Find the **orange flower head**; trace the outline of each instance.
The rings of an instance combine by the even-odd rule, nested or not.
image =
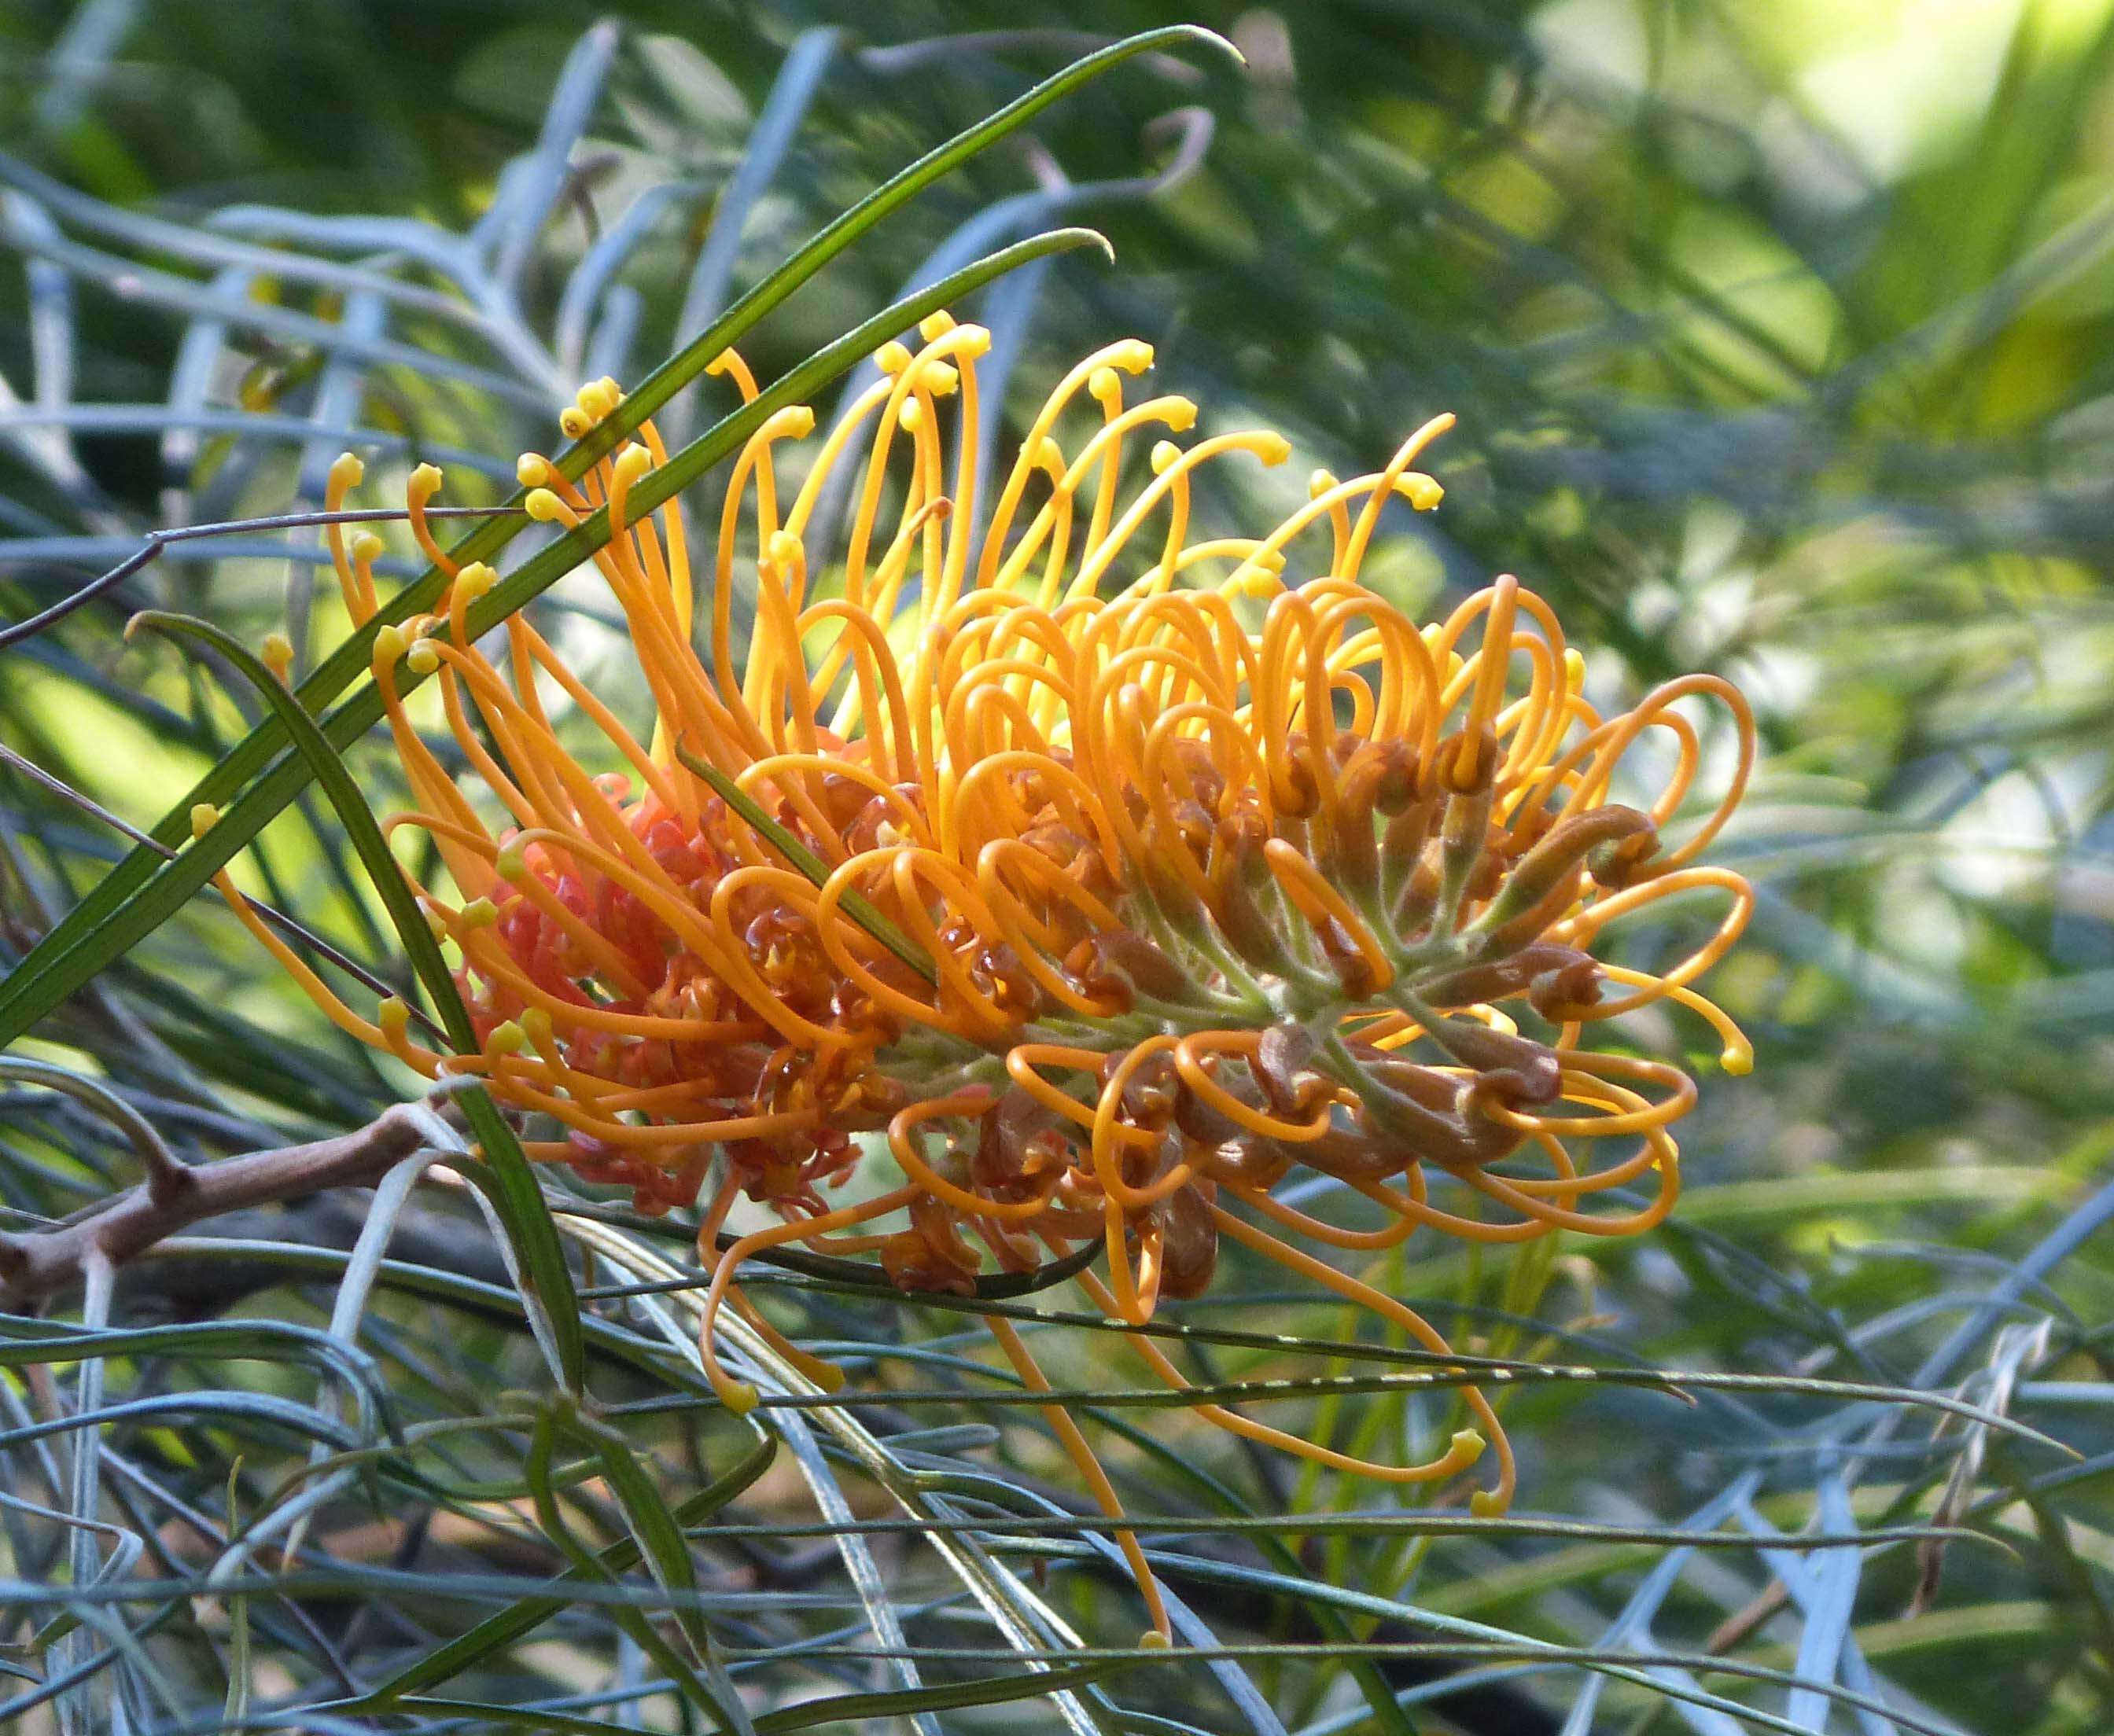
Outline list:
[[[1198,413],[1185,398],[1135,395],[1151,350],[1114,343],[1066,373],[1000,473],[980,475],[982,328],[939,317],[876,356],[881,372],[788,481],[782,458],[812,434],[809,411],[783,409],[761,425],[731,469],[701,596],[680,506],[634,514],[629,496],[667,457],[650,424],[574,487],[540,456],[521,460],[533,514],[567,526],[606,505],[611,534],[593,560],[626,620],[643,686],[597,694],[518,613],[496,647],[468,635],[464,611],[494,575],[462,567],[440,614],[381,637],[375,672],[417,806],[391,822],[430,834],[454,887],[421,889],[437,930],[454,943],[482,1048],[453,1056],[414,1047],[400,1016],[359,1027],[423,1071],[473,1071],[505,1102],[563,1130],[528,1149],[663,1208],[707,1196],[707,1236],[744,1193],[782,1219],[720,1260],[715,1308],[740,1256],[785,1241],[873,1256],[902,1286],[972,1291],[986,1267],[1021,1271],[1101,1239],[1108,1277],[1082,1275],[1104,1307],[1132,1322],[1209,1284],[1223,1236],[1376,1310],[1437,1353],[1446,1341],[1416,1313],[1284,1238],[1369,1251],[1426,1230],[1484,1243],[1642,1231],[1672,1209],[1679,1183],[1672,1127],[1697,1094],[1681,1069],[1594,1041],[1617,1015],[1668,1002],[1715,1030],[1728,1071],[1747,1070],[1748,1044],[1693,984],[1735,942],[1752,902],[1740,876],[1700,861],[1741,796],[1754,756],[1749,710],[1721,678],[1686,675],[1604,718],[1549,604],[1507,576],[1422,625],[1359,578],[1387,507],[1435,508],[1441,487],[1413,465],[1450,417],[1428,423],[1378,473],[1343,482],[1318,473],[1306,504],[1261,538],[1195,536],[1192,496],[1206,467],[1287,457],[1274,432],[1217,432],[1180,446]],[[1225,1426],[1345,1469],[1403,1482],[1452,1475],[1494,1441],[1501,1475],[1477,1507],[1498,1511],[1512,1491],[1512,1459],[1488,1403],[1469,1388],[1476,1426],[1423,1465],[1372,1464],[1205,1405]],[[1707,941],[1654,971],[1608,963],[1600,943],[1667,900],[1695,892],[1724,905]],[[1273,1187],[1299,1166],[1334,1177],[1381,1227],[1348,1228],[1284,1204]],[[404,671],[434,676],[459,765],[446,766],[406,717]],[[1708,812],[1686,815],[1713,704],[1726,715],[1731,773]],[[372,613],[371,550],[332,537],[347,607]],[[901,1181],[846,1206],[828,1192],[885,1146]],[[841,562],[819,564],[833,477],[850,503]],[[620,401],[601,381],[563,418],[576,437]],[[590,764],[563,746],[556,719],[569,711],[604,738]],[[414,531],[439,562],[423,515],[439,477],[423,468],[410,487]],[[1650,738],[1657,787],[1635,790],[1631,749]],[[753,399],[749,372],[731,352],[716,366]],[[1596,1205],[1634,1185],[1649,1205]]]

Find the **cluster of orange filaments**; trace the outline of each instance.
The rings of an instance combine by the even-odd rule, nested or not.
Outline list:
[[[1383,1315],[1436,1353],[1448,1346],[1419,1314],[1286,1240],[1371,1251],[1426,1229],[1484,1244],[1642,1231],[1666,1215],[1679,1186],[1673,1124],[1696,1094],[1676,1067],[1587,1045],[1604,1020],[1670,1001],[1714,1026],[1732,1071],[1749,1062],[1740,1033],[1690,985],[1733,943],[1751,903],[1738,875],[1697,863],[1746,784],[1753,730],[1740,695],[1714,675],[1678,678],[1604,719],[1583,697],[1584,666],[1547,604],[1506,577],[1421,628],[1358,578],[1385,506],[1434,507],[1440,487],[1411,465],[1449,418],[1427,424],[1375,475],[1314,478],[1307,503],[1264,538],[1190,539],[1191,493],[1200,466],[1241,455],[1274,465],[1288,450],[1271,432],[1137,444],[1192,427],[1188,400],[1124,395],[1151,350],[1118,342],[1073,368],[1036,417],[987,504],[977,472],[980,328],[935,316],[915,351],[898,344],[792,487],[780,488],[777,448],[811,433],[809,411],[781,409],[750,439],[728,479],[707,596],[697,601],[677,505],[636,514],[628,497],[666,455],[650,425],[574,487],[538,456],[521,461],[533,514],[567,526],[606,504],[612,534],[595,560],[629,625],[651,724],[641,737],[516,614],[497,662],[464,629],[490,569],[453,566],[424,523],[437,472],[413,475],[412,527],[454,583],[441,612],[380,637],[374,674],[419,806],[391,822],[431,835],[455,889],[420,889],[437,932],[455,945],[482,1049],[460,1056],[417,1047],[399,1007],[368,1022],[332,1000],[333,1016],[428,1075],[466,1070],[563,1132],[528,1148],[664,1208],[701,1198],[716,1309],[743,1257],[783,1242],[876,1257],[900,1286],[970,1291],[983,1269],[1024,1270],[1101,1239],[1108,1275],[1081,1277],[1101,1307],[1133,1323],[1208,1284],[1222,1235]],[[1468,1389],[1475,1426],[1423,1464],[1361,1461],[1208,1405],[1223,1426],[1339,1468],[1399,1482],[1449,1477],[1495,1444],[1500,1476],[1477,1510],[1503,1510],[1512,1459],[1488,1402]],[[1700,948],[1653,974],[1595,959],[1608,933],[1685,892],[1715,893],[1725,913]],[[1737,744],[1721,801],[1662,846],[1704,757],[1692,705],[1714,701]],[[1352,1229],[1292,1208],[1271,1191],[1294,1165],[1326,1173],[1376,1209],[1380,1229]],[[841,570],[811,573],[808,541],[830,477],[861,450]],[[434,676],[471,797],[406,718],[400,670]],[[901,1182],[837,1206],[825,1194],[885,1148]],[[372,539],[356,539],[338,569],[354,615],[373,612]],[[781,1220],[716,1254],[712,1237],[742,1194]],[[1613,801],[1626,755],[1651,734],[1657,789]],[[599,773],[561,745],[554,708],[606,737]],[[586,387],[564,424],[577,437],[620,401],[608,381]],[[721,1372],[707,1333],[707,1368],[731,1404],[754,1396]],[[1016,1334],[992,1322],[1023,1377],[1041,1381]],[[737,587],[753,579],[753,624],[737,647]],[[1596,1196],[1636,1186],[1651,1203],[1596,1208]],[[1182,1375],[1143,1337],[1137,1347],[1169,1383]],[[753,398],[748,370],[730,353],[718,366]],[[333,476],[333,507],[358,474],[349,459]]]

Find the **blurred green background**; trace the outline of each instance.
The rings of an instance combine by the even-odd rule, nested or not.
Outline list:
[[[1199,501],[1199,519],[1242,528],[1302,496],[1308,469],[1364,472],[1438,409],[1461,418],[1430,461],[1448,498],[1377,550],[1378,582],[1421,610],[1517,571],[1626,692],[1691,668],[1729,674],[1755,702],[1766,754],[1759,783],[1717,853],[1758,884],[1754,929],[1713,984],[1761,1053],[1748,1080],[1707,1071],[1677,1227],[1571,1268],[1544,1313],[1618,1360],[1910,1382],[1964,1318],[1974,1343],[1944,1374],[2078,1446],[2085,1473],[1984,1438],[1970,1450],[1975,1513],[2013,1551],[1954,1546],[1933,1599],[1906,1546],[1788,1599],[1780,1560],[1602,1542],[1336,1539],[1308,1573],[1564,1645],[1700,1649],[1874,1691],[1948,1729],[2087,1736],[2114,1725],[2114,1387],[2104,1359],[2114,1245],[2102,1231],[2114,1142],[2114,9],[2100,0],[1558,0],[1535,5],[1323,0],[1279,5],[640,2],[602,15],[569,3],[0,0],[0,615],[23,619],[116,561],[150,528],[313,507],[317,452],[293,421],[380,429],[410,452],[482,453],[506,473],[580,371],[636,378],[677,345],[700,248],[735,199],[737,290],[864,190],[1095,41],[1182,18],[1229,34],[1247,71],[1196,52],[1140,60],[1071,98],[863,240],[744,345],[760,374],[777,374],[894,296],[966,224],[982,249],[1062,217],[1106,233],[1116,264],[1073,254],[985,309],[1023,345],[1014,408],[1085,348],[1136,334],[1214,426],[1278,426],[1297,455]],[[200,1156],[355,1123],[392,1094],[371,1061],[333,1043],[217,909],[200,902],[39,1033],[164,1110],[164,1133]],[[239,729],[228,702],[167,650],[122,647],[124,614],[149,601],[208,614],[250,642],[304,611],[313,542],[259,535],[249,559],[167,558],[0,661],[0,741],[137,825],[152,822]],[[1866,1524],[1931,1513],[1967,1441],[1915,1421],[1849,1478],[1799,1413],[1538,1391],[1515,1410],[1536,1511],[1609,1522],[1669,1524],[1756,1466],[1787,1531],[1840,1498]],[[413,231],[310,231],[259,211],[414,221],[424,237],[473,232],[543,127],[569,68],[593,81],[506,296],[460,320],[402,305],[373,334],[436,359],[361,361],[303,327],[246,325],[244,299],[345,327],[375,312],[331,285],[223,276],[141,221],[284,244],[472,298],[394,247]],[[1585,1733],[1738,1726],[1646,1686],[1554,1670],[1444,1693],[1405,1665],[1396,1683],[1423,1722]],[[117,859],[117,836],[25,778],[0,770],[0,916],[18,953]],[[119,1141],[37,1093],[14,1093],[0,1128],[0,1192],[16,1213],[55,1216],[129,1177]],[[387,953],[321,814],[274,825],[261,884],[387,974]],[[463,1364],[413,1314],[380,1342],[414,1410],[452,1415],[534,1368],[499,1328]],[[587,1615],[567,1644],[515,1651],[479,1693],[515,1706],[601,1683],[629,1642]],[[218,1513],[241,1430],[201,1422],[130,1445],[173,1491]],[[1339,1666],[1275,1662],[1256,1674],[1290,1729],[1378,1728]],[[1265,1727],[1172,1676],[1117,1692],[1138,1729]],[[1890,1729],[1880,1714],[1722,1679],[1711,1689],[1828,1730]],[[328,1674],[297,1620],[255,1642],[283,1697]],[[209,1628],[159,1665],[194,1715],[226,1638]],[[195,1306],[307,1319],[329,1304],[281,1287]],[[1220,1470],[1255,1497],[1357,1503],[1370,1492],[1287,1491],[1236,1454]],[[1499,1292],[1437,1259],[1396,1281],[1488,1305]],[[1046,1728],[1033,1703],[943,1715],[945,1729]],[[1165,1512],[1181,1493],[1139,1460],[1132,1505]],[[1213,1620],[1285,1638],[1284,1616],[1242,1606]],[[52,1546],[13,1520],[17,1575]],[[380,1620],[358,1637],[382,1652],[413,1642]],[[876,1331],[945,1334],[909,1309]],[[1380,1402],[1359,1411],[1380,1432],[1409,1426]],[[1110,1594],[1078,1574],[1083,1621]],[[459,1536],[453,1568],[493,1569]]]

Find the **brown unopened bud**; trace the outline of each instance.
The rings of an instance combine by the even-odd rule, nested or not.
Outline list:
[[[1450,924],[1486,855],[1493,798],[1490,788],[1486,786],[1448,797],[1441,832],[1439,866],[1440,879],[1437,909],[1442,920]]]
[[[1455,1168],[1477,1167],[1507,1156],[1521,1144],[1526,1135],[1472,1111],[1470,1093],[1457,1079],[1391,1055],[1365,1055],[1360,1061],[1370,1080],[1386,1088],[1389,1094],[1364,1097],[1361,1120],[1368,1131],[1399,1143],[1405,1164],[1413,1158]]]
[[[1148,1056],[1134,1067],[1123,1089],[1120,1108],[1123,1118],[1132,1125],[1144,1127],[1163,1127],[1173,1116],[1182,1090],[1172,1054],[1162,1050]],[[1123,1058],[1113,1054],[1104,1062],[1100,1071],[1105,1085]]]
[[[1474,1090],[1479,1097],[1489,1097],[1508,1103],[1544,1103],[1555,1100],[1561,1092],[1561,1063],[1554,1051],[1540,1042],[1468,1021],[1440,1021],[1429,1034],[1454,1059],[1474,1070],[1478,1076]]]
[[[1566,910],[1574,898],[1578,865],[1590,858],[1599,865],[1610,848],[1643,841],[1649,850],[1657,846],[1650,816],[1627,806],[1608,805],[1565,818],[1522,857],[1480,920],[1488,936],[1485,943],[1492,952],[1509,951],[1539,934]]]
[[[1063,1165],[1065,1146],[1055,1112],[1017,1084],[1001,1094],[993,1111],[981,1124],[978,1146],[972,1161],[972,1173],[979,1186],[994,1192],[1018,1190]]]
[[[1174,1124],[1190,1141],[1200,1149],[1216,1148],[1242,1140],[1245,1131],[1233,1118],[1201,1099],[1185,1085],[1178,1094],[1174,1112]],[[1238,1099],[1243,1094],[1235,1083],[1222,1079],[1219,1084]]]
[[[1207,1146],[1192,1147],[1191,1160],[1206,1175],[1219,1181],[1244,1188],[1268,1190],[1283,1178],[1297,1162],[1292,1146],[1251,1134],[1243,1134]]]
[[[838,772],[826,773],[821,779],[821,805],[825,815],[840,834],[849,828],[870,802],[876,799],[865,784]]]
[[[1296,1024],[1275,1024],[1261,1032],[1253,1065],[1274,1113],[1285,1119],[1303,1117],[1330,1089],[1329,1082],[1306,1069],[1320,1044],[1306,1027]]]
[[[1464,794],[1491,789],[1500,761],[1494,730],[1484,724],[1471,734],[1464,730],[1443,740],[1434,753],[1434,767],[1441,786],[1455,794]]]
[[[1420,785],[1420,769],[1416,753],[1405,742],[1390,738],[1370,745],[1380,764],[1373,783],[1370,799],[1376,813],[1390,817],[1402,813],[1416,799]]]
[[[1147,937],[1131,928],[1100,931],[1078,943],[1065,958],[1065,968],[1090,995],[1120,1000],[1128,1008],[1139,993],[1159,1000],[1180,999],[1194,986],[1178,963]]]
[[[1331,813],[1325,835],[1325,867],[1340,889],[1357,900],[1369,898],[1377,890],[1380,877],[1380,851],[1371,806],[1368,797],[1354,791]]]
[[[1315,814],[1321,805],[1322,793],[1307,756],[1307,737],[1304,732],[1291,731],[1287,738],[1285,760],[1281,768],[1273,765],[1271,795],[1281,819],[1305,819]]]
[[[1647,829],[1610,843],[1594,851],[1588,857],[1588,869],[1598,884],[1608,890],[1619,890],[1635,882],[1640,870],[1658,851],[1659,842],[1655,829]]]
[[[1601,998],[1602,972],[1596,961],[1581,954],[1571,962],[1535,975],[1529,983],[1527,992],[1530,1003],[1540,1016],[1558,1023],[1576,1016],[1580,1010],[1595,1005]]]
[[[1420,997],[1434,1007],[1447,1008],[1496,1002],[1527,992],[1537,979],[1553,974],[1569,972],[1580,964],[1598,973],[1589,956],[1576,949],[1551,942],[1540,942],[1521,948],[1504,957],[1490,959],[1449,972],[1416,985]]]
[[[1205,1186],[1181,1188],[1151,1208],[1150,1219],[1160,1233],[1160,1294],[1168,1298],[1182,1299],[1201,1295],[1208,1286],[1215,1270],[1219,1232]]]

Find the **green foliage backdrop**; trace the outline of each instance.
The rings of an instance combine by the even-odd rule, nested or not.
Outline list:
[[[1714,669],[1755,701],[1765,767],[1722,852],[1761,893],[1750,937],[1714,982],[1761,1054],[1750,1079],[1707,1078],[1677,1219],[1641,1243],[1564,1249],[1532,1315],[1471,1261],[1413,1243],[1374,1276],[1456,1324],[1466,1347],[1535,1364],[1742,1373],[1764,1391],[1527,1379],[1511,1398],[1531,1509],[1520,1521],[1471,1521],[1233,1451],[1178,1410],[1133,1407],[1139,1366],[1088,1317],[1036,1328],[1060,1385],[1092,1391],[1117,1475],[1207,1654],[1138,1667],[1131,1597],[1041,1430],[955,1313],[789,1275],[762,1293],[873,1402],[729,1417],[700,1396],[682,1240],[561,1212],[563,1249],[532,1183],[492,1220],[570,1272],[599,1415],[562,1401],[497,1242],[469,1199],[400,1180],[231,1212],[0,1327],[0,1727],[34,1731],[780,1729],[1343,1731],[1933,1730],[2088,1736],[2114,1725],[2114,1377],[2106,1362],[2114,1260],[2114,15],[2102,0],[1759,4],[1758,0],[1321,0],[1181,8],[1247,57],[1169,43],[1079,88],[859,236],[743,342],[761,377],[783,376],[895,299],[1030,234],[1088,223],[1114,244],[1031,262],[977,302],[1028,391],[1092,344],[1135,334],[1218,423],[1283,427],[1298,460],[1197,505],[1230,523],[1302,499],[1306,469],[1366,470],[1434,411],[1461,417],[1431,462],[1448,496],[1376,550],[1374,582],[1420,611],[1513,570],[1631,684]],[[451,500],[495,504],[579,377],[641,378],[875,186],[1096,44],[1173,21],[1156,3],[964,3],[549,5],[0,0],[0,624],[26,622],[135,553],[149,531],[311,511],[348,432],[449,467]],[[37,1236],[153,1172],[366,1126],[405,1087],[319,1022],[210,897],[168,911],[0,1058],[0,1204],[9,1231]],[[318,532],[259,525],[180,542],[0,658],[0,967],[19,962],[263,715],[246,690],[121,624],[142,606],[204,615],[248,644],[290,626],[305,672],[345,631],[313,598]],[[1201,1380],[1387,1375],[1342,1309],[1237,1266],[1182,1321]],[[388,921],[320,787],[267,828],[246,882],[386,983],[405,975]],[[1403,1453],[1439,1414],[1427,1395],[1371,1381],[1296,1406],[1310,1433]],[[1955,1395],[2075,1449],[1833,1386]],[[562,587],[536,605],[591,665],[606,624]],[[707,381],[661,413],[687,436],[725,411]],[[345,761],[378,810],[392,772],[365,743]]]

